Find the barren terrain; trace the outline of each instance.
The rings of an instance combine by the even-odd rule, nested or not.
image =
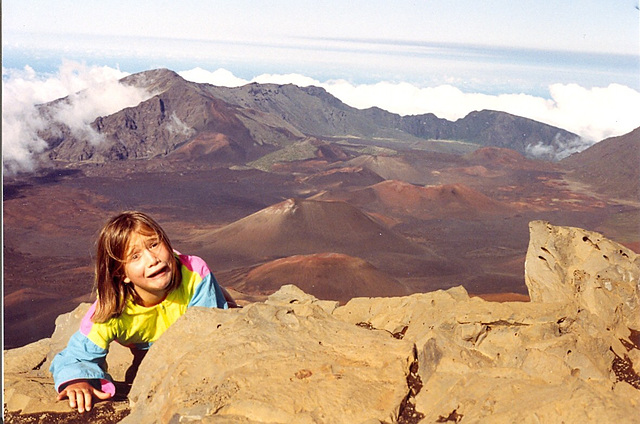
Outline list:
[[[221,284],[231,289],[240,302],[261,298],[284,284],[296,284],[317,298],[345,301],[354,296],[391,296],[463,285],[471,293],[491,299],[526,299],[523,269],[530,221],[538,220],[597,231],[638,251],[640,244],[639,167],[631,165],[640,157],[640,131],[607,140],[560,163],[524,157],[525,143],[552,142],[572,134],[554,127],[499,112],[483,111],[453,123],[430,116],[402,117],[379,110],[352,109],[321,89],[252,84],[237,90],[188,83],[168,70],[158,70],[127,78],[128,83],[151,84],[159,93],[139,105],[96,120],[90,125],[107,140],[97,146],[54,127],[41,134],[51,148],[43,153],[43,165],[37,173],[6,177],[3,181],[5,348],[16,347],[51,335],[55,317],[92,297],[94,240],[106,219],[124,210],[138,209],[153,215],[167,231],[176,250],[205,258]],[[440,135],[459,136],[459,140],[431,139],[426,132],[439,128]],[[186,131],[175,132],[178,120]]]
[[[601,232],[637,250],[640,216],[637,201],[611,202],[601,193],[590,193],[585,185],[568,184],[560,165],[526,159],[507,150],[493,149],[466,156],[407,152],[393,157],[392,168],[401,162],[407,175],[420,175],[421,184],[379,177],[388,158],[373,158],[358,167],[347,161],[326,162],[309,167],[311,161],[287,162],[286,172],[265,172],[252,169],[231,169],[198,163],[162,159],[79,166],[4,181],[5,286],[5,347],[13,347],[50,335],[55,317],[90,297],[92,287],[92,258],[96,233],[108,216],[123,210],[140,209],[153,215],[167,230],[177,250],[202,256],[209,262],[221,284],[237,290],[239,298],[270,294],[282,284],[296,284],[318,297],[345,301],[354,296],[379,296],[436,290],[462,284],[472,293],[491,297],[525,298],[524,258],[528,242],[528,221],[542,218],[558,225],[576,226]],[[366,163],[377,163],[375,171],[367,170]]]

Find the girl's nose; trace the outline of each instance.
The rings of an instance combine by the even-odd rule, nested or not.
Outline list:
[[[157,255],[153,252],[147,249],[146,251],[148,256],[148,260],[151,265],[155,265],[156,264],[160,261]]]

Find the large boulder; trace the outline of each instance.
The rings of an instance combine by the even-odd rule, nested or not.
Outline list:
[[[406,378],[414,358],[413,343],[390,337],[388,333],[361,328],[333,318],[313,302],[299,303],[293,299],[284,303],[253,304],[239,310],[193,309],[178,321],[152,348],[142,364],[129,396],[133,411],[124,421],[136,424],[191,420],[200,422],[341,423],[360,423],[372,419],[383,422],[396,421],[409,390]]]
[[[468,297],[462,288],[398,298],[380,299],[354,299],[334,312],[334,316],[352,323],[363,322],[396,334],[401,333],[415,344],[422,387],[415,397],[415,410],[424,416],[424,422],[448,421],[497,422],[640,422],[640,388],[639,303],[640,259],[636,253],[595,233],[575,228],[556,227],[544,222],[532,222],[525,274],[532,303],[492,303]]]
[[[630,328],[640,329],[640,257],[633,251],[594,232],[572,227],[558,227],[542,221],[530,222],[530,240],[526,257],[525,280],[532,302],[565,302],[574,305],[582,311],[595,315],[607,331],[615,331],[617,336],[626,337]]]
[[[561,302],[545,303],[494,303],[466,296],[461,287],[450,290],[390,299],[355,299],[335,311],[334,315],[353,323],[366,323],[394,334],[404,334],[404,339],[413,342],[416,348],[421,389],[415,395],[415,411],[423,417],[423,422],[505,422],[639,422],[640,393],[636,375],[624,381],[613,369],[623,364],[611,349],[611,345],[622,345],[619,339],[595,332],[588,316],[583,318],[573,305]]]

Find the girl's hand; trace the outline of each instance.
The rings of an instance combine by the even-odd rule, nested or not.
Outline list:
[[[112,395],[109,393],[103,392],[95,388],[88,381],[80,380],[66,386],[58,395],[57,400],[61,400],[68,396],[69,400],[69,404],[71,408],[77,408],[79,413],[91,410],[93,397],[103,400],[109,399]]]

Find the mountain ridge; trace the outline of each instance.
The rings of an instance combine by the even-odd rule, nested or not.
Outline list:
[[[431,114],[402,116],[376,108],[360,110],[347,105],[320,87],[252,83],[239,87],[231,88],[187,81],[174,72],[166,69],[157,69],[127,76],[120,82],[149,91],[153,95],[136,106],[123,109],[111,115],[98,117],[91,123],[91,127],[103,141],[97,144],[76,136],[61,125],[57,129],[40,131],[40,136],[52,147],[44,153],[51,159],[70,162],[121,160],[168,156],[182,146],[196,140],[205,151],[223,153],[212,158],[241,165],[308,136],[332,141],[347,139],[362,144],[433,150],[461,149],[469,151],[482,146],[508,147],[528,156],[532,146],[548,146],[553,150],[560,144],[578,137],[570,132],[529,119],[497,111],[475,111],[456,121],[448,121]],[[60,100],[39,106],[44,114]],[[443,140],[456,140],[463,144],[446,146]],[[219,139],[224,139],[225,146],[219,145]],[[206,147],[216,139],[212,149]]]

